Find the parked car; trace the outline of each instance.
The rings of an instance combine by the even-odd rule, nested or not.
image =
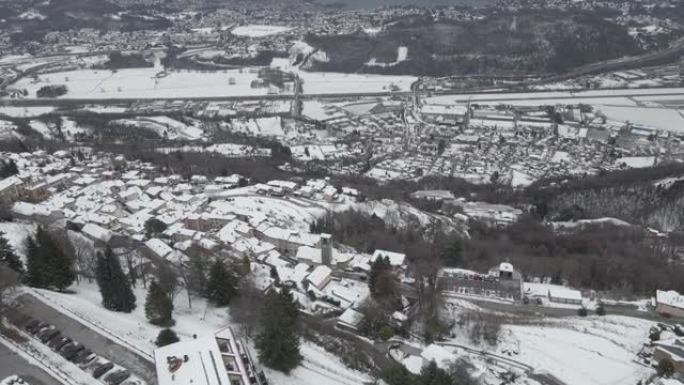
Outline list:
[[[80,365],[82,364],[86,364],[91,361],[97,356],[88,349],[84,349],[80,351],[79,351],[71,361],[75,363]]]
[[[73,341],[69,338],[64,336],[59,337],[61,338],[54,338],[49,341],[48,346],[52,349],[57,352],[63,347]]]
[[[24,328],[30,333],[31,333],[33,329],[39,325],[40,325],[40,321],[35,319],[31,319],[26,323]]]
[[[110,362],[105,362],[95,367],[95,368],[92,374],[93,378],[97,379],[99,378],[114,367],[114,365]]]
[[[39,321],[37,325],[32,325],[30,329],[27,329],[30,333],[34,335],[41,331],[43,329],[50,326],[49,324],[45,322]]]
[[[130,377],[130,373],[127,370],[123,369],[125,370],[121,370],[114,372],[111,373],[104,378],[104,380],[107,384],[112,385],[119,385],[129,377]]]
[[[47,343],[54,338],[57,338],[61,336],[61,335],[60,331],[53,327],[49,327],[42,330],[37,334],[37,338],[43,343]]]
[[[80,351],[85,350],[84,346],[76,342],[71,342],[60,349],[59,353],[66,359],[73,362],[73,360]]]

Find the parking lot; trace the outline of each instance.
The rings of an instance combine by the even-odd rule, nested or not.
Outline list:
[[[100,380],[107,382],[116,382],[111,378],[107,381],[107,376],[122,369],[127,370],[131,375],[136,376],[151,385],[156,385],[155,369],[152,361],[137,354],[97,332],[82,324],[78,321],[56,310],[36,299],[28,293],[18,298],[16,302],[17,307],[11,319],[14,324],[30,334],[26,328],[31,321],[49,323],[50,327],[59,333],[50,337],[47,330],[37,331],[43,333],[44,343],[64,357],[75,358],[70,356],[81,354],[87,349],[96,357],[86,362],[76,363],[87,373],[92,375],[99,374]],[[98,373],[104,369],[99,366],[111,362],[113,366],[103,373]]]
[[[2,379],[12,375],[17,375],[28,382],[32,385],[60,385],[62,384],[46,372],[34,365],[12,350],[0,343],[0,379]]]

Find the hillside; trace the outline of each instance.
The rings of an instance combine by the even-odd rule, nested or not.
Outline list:
[[[483,20],[471,21],[438,21],[425,17],[408,17],[389,24],[382,32],[372,35],[361,32],[349,35],[323,36],[310,35],[306,37],[306,42],[326,53],[328,62],[307,62],[313,70],[443,76],[453,74],[521,74],[562,72],[587,63],[638,53],[639,49],[636,43],[623,28],[594,14],[553,12],[525,12],[525,13],[494,15]],[[400,46],[408,50],[405,60],[396,63]],[[391,63],[391,65],[373,65],[368,63]]]

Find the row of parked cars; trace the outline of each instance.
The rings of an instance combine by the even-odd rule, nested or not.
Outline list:
[[[59,354],[67,360],[73,363],[96,379],[102,378],[104,382],[110,385],[141,385],[139,381],[132,379],[128,380],[131,375],[126,369],[116,368],[114,364],[107,360],[99,357],[80,343],[65,336],[54,326],[42,321],[31,319],[25,323],[25,330],[35,338]]]

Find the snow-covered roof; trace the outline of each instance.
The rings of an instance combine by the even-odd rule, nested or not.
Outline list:
[[[173,249],[168,245],[161,240],[157,238],[153,238],[144,243],[146,246],[156,254],[161,257],[165,257],[172,253]]]
[[[422,106],[421,111],[422,114],[448,115],[465,115],[467,112],[467,107],[460,105],[444,105],[430,104],[426,104]]]
[[[347,308],[338,318],[338,323],[356,329],[359,325],[363,319],[363,314],[357,311],[352,308]]]
[[[312,273],[308,275],[307,280],[318,289],[322,289],[327,280],[330,276],[332,274],[332,270],[326,266],[322,265],[315,268]]]
[[[656,290],[656,299],[657,303],[679,308],[684,309],[684,296],[673,290],[666,291]]]
[[[582,296],[580,291],[564,287],[554,285],[549,287],[548,292],[549,292],[549,296],[555,298],[559,298],[571,300],[577,300],[582,301]]]
[[[439,367],[446,368],[454,358],[454,354],[445,348],[441,346],[435,344],[431,344],[424,349],[421,353],[421,356],[427,361],[434,361]]]
[[[403,266],[405,262],[406,255],[402,253],[393,252],[385,250],[377,249],[374,253],[371,260],[374,261],[381,257],[382,258],[388,257],[391,266]]]
[[[163,385],[191,384],[196,385],[224,385],[230,383],[226,370],[221,365],[221,354],[216,340],[213,335],[200,338],[179,342],[156,349],[154,353],[158,384]],[[181,364],[174,369],[171,361],[177,363],[179,359]]]
[[[109,242],[112,236],[112,232],[95,224],[88,223],[80,230],[85,234],[90,237],[94,239],[99,240],[105,243]]]
[[[20,185],[23,183],[21,179],[15,176],[11,176],[7,178],[6,178],[1,181],[0,182],[0,191],[3,191],[8,188],[11,187],[15,186]]]

